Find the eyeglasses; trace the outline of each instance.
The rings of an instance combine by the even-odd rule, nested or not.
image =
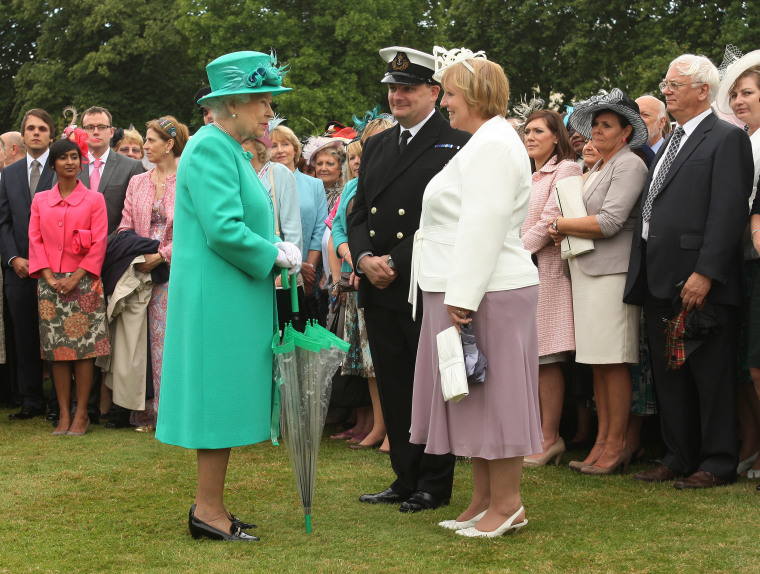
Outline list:
[[[123,146],[118,149],[118,152],[122,154],[126,154],[131,153],[139,155],[142,153],[142,148],[135,146],[133,147]]]
[[[107,130],[111,128],[111,126],[107,125],[90,125],[88,126],[83,126],[84,131],[89,132],[87,133],[92,133],[96,131],[102,131],[100,132]]]
[[[681,87],[686,86],[691,86],[704,84],[706,82],[700,82],[680,83],[670,80],[672,81],[661,81],[658,86],[661,92],[664,92],[666,88],[673,92],[677,92]]]

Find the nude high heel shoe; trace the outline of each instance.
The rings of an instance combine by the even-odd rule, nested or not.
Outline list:
[[[523,467],[541,467],[547,465],[553,458],[553,464],[558,465],[563,453],[566,451],[565,443],[561,436],[543,455],[537,458],[524,457],[523,462]]]
[[[614,474],[620,470],[623,474],[627,473],[632,455],[630,448],[626,446],[612,465],[603,468],[592,465],[585,466],[581,468],[580,472],[587,475],[607,475]]]
[[[581,472],[581,470],[584,466],[588,466],[593,465],[600,456],[604,449],[600,449],[598,455],[591,462],[587,463],[583,461],[571,461],[569,464],[570,469],[577,472]],[[602,446],[605,444],[603,442],[599,442],[594,444]]]

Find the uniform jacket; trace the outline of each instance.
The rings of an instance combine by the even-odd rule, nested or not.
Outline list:
[[[108,233],[109,237],[114,234],[121,221],[126,193],[129,182],[132,177],[145,171],[141,162],[122,155],[111,150],[108,155],[98,188],[98,192],[104,196],[108,215]],[[88,189],[90,187],[89,164],[85,164],[77,177]]]
[[[73,272],[80,267],[95,276],[100,276],[106,251],[107,223],[105,202],[102,195],[92,192],[78,181],[77,187],[66,198],[62,200],[57,183],[52,189],[36,193],[31,208],[31,217],[29,225],[29,273],[31,277],[40,277],[42,269],[49,268],[55,273]]]
[[[370,252],[378,256],[390,254],[395,264],[398,275],[388,288],[381,290],[374,287],[366,278],[359,283],[359,305],[363,306],[370,302],[394,310],[412,313],[408,298],[414,234],[419,226],[423,194],[428,183],[455,155],[469,139],[469,134],[452,128],[437,110],[410,142],[404,153],[400,156],[398,144],[401,129],[398,125],[367,140],[363,150],[358,185],[352,211],[348,219],[349,246],[355,261],[362,252]]]
[[[28,234],[32,200],[31,201],[27,171],[27,161],[25,157],[2,170],[3,177],[0,181],[0,253],[2,257],[2,265],[5,266],[12,257],[29,258],[29,238]],[[43,167],[37,187],[36,193],[50,189],[58,179],[47,163]]]
[[[642,239],[642,220],[640,216],[634,232],[624,299],[628,303],[642,305],[648,289],[656,298],[672,300],[681,292],[677,285],[696,271],[713,279],[708,298],[715,304],[740,305],[742,300],[741,237],[748,218],[747,207],[753,184],[753,161],[750,140],[742,130],[709,114],[695,129],[680,149],[666,176],[663,188],[653,202],[647,242]],[[654,169],[667,146],[663,145],[652,163],[641,198],[639,214],[649,189]]]

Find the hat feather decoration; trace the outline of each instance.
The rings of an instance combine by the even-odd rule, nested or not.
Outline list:
[[[465,48],[454,49],[448,50],[439,46],[434,46],[433,53],[435,60],[435,70],[433,76],[434,81],[440,82],[445,69],[461,62],[468,70],[474,74],[474,70],[467,60],[474,59],[478,59],[487,60],[486,54],[483,50],[474,53],[470,50]]]
[[[67,127],[65,128],[61,138],[65,138],[77,144],[81,152],[81,159],[82,163],[89,163],[87,157],[89,150],[87,143],[89,136],[85,131],[75,125],[78,115],[76,108],[72,106],[68,106],[63,109],[63,115],[66,120],[69,113],[71,114],[71,118]]]
[[[520,130],[521,134],[524,129],[527,118],[537,111],[542,110],[545,105],[545,101],[539,97],[533,97],[528,102],[524,96],[520,103],[516,104],[513,108],[513,112],[516,117],[520,119]]]

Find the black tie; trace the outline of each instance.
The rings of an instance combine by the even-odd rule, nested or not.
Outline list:
[[[411,136],[411,132],[408,130],[404,130],[401,132],[399,148],[401,154],[404,152],[408,145],[408,141]]]

